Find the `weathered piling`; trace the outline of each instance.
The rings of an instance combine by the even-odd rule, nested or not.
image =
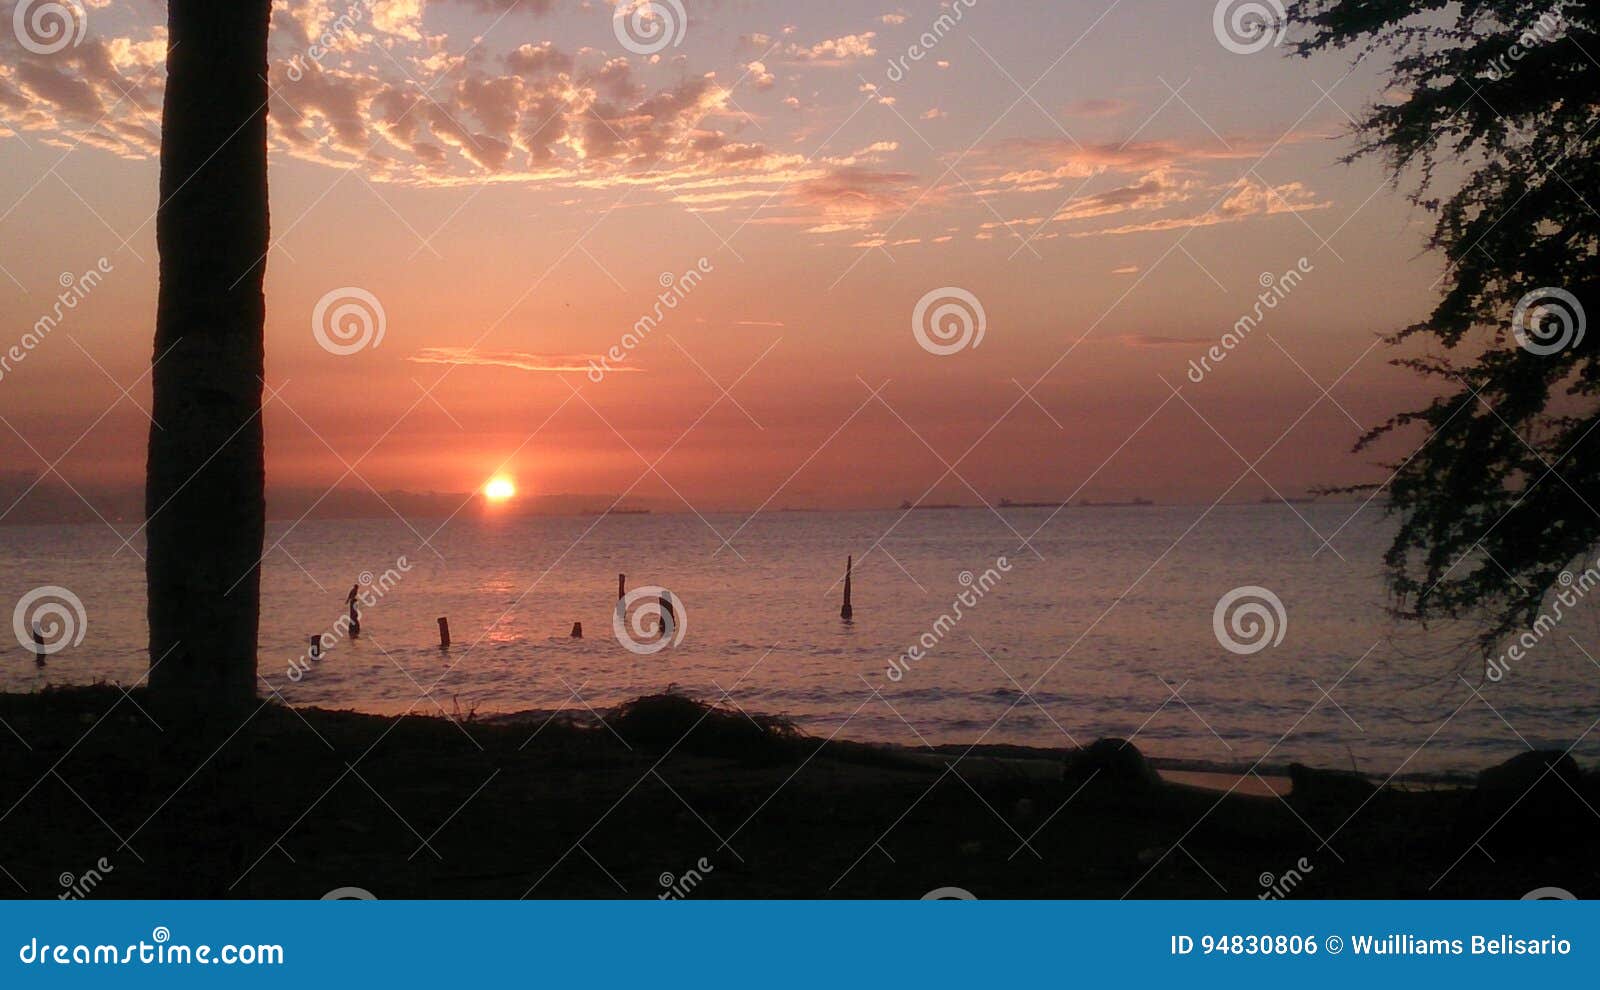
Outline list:
[[[32,627],[32,636],[35,652],[36,666],[42,668],[46,666],[47,660],[46,639],[41,625],[36,621]]]
[[[581,622],[574,622],[570,635],[571,638],[578,639],[583,638],[583,627]]]
[[[309,637],[309,644],[308,657],[312,660],[320,660],[322,657],[322,635],[313,635]]]
[[[853,622],[852,587],[853,555],[848,555],[846,573],[844,581],[843,602],[840,615],[844,622]]]
[[[360,584],[352,586],[347,596],[347,603],[349,611],[349,635],[353,638],[359,637],[361,629],[360,616],[357,606]]]
[[[671,639],[674,633],[676,622],[676,617],[670,592],[663,590],[659,597],[661,634],[664,639]]]
[[[626,597],[626,575],[622,573],[619,573],[618,578],[618,599],[620,600]]]
[[[448,617],[439,617],[437,621],[438,622],[440,641],[440,650],[447,650],[451,644]]]

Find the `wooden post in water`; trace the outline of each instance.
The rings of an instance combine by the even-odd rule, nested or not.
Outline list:
[[[308,657],[312,660],[320,660],[322,657],[322,637],[319,635],[312,635],[309,639],[309,644]]]
[[[619,572],[618,579],[618,601],[624,598],[626,594],[626,575]]]
[[[440,641],[440,650],[447,650],[451,644],[448,619],[447,617],[439,617],[438,622]]]
[[[32,636],[35,652],[36,666],[43,669],[47,664],[46,640],[41,625],[36,621],[32,627]]]
[[[852,591],[852,577],[853,555],[848,555],[847,560],[847,568],[844,582],[843,601],[841,612],[841,617],[844,622],[853,622]]]
[[[581,621],[574,623],[570,634],[571,638],[579,639],[583,638],[583,629]]]
[[[671,639],[674,633],[676,618],[671,596],[671,593],[664,589],[659,597],[661,630],[662,639]]]
[[[347,603],[349,610],[350,637],[355,638],[359,637],[361,629],[360,622],[360,616],[357,606],[357,601],[360,585],[353,585],[347,596]]]

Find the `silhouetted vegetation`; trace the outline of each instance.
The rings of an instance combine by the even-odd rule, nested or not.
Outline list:
[[[336,888],[360,886],[383,898],[657,897],[662,873],[704,861],[715,866],[692,896],[708,898],[786,897],[917,898],[937,887],[962,886],[980,897],[1259,897],[1262,874],[1297,870],[1293,897],[1516,897],[1551,882],[1591,897],[1600,873],[1600,833],[1580,826],[1600,796],[1594,776],[1564,762],[1538,793],[1538,821],[1500,820],[1512,791],[1545,764],[1525,759],[1484,775],[1480,789],[1346,788],[1331,794],[1318,781],[1283,800],[1244,788],[1231,794],[1151,780],[1134,750],[1107,739],[1076,753],[1022,748],[911,749],[825,742],[796,732],[780,719],[705,706],[680,696],[646,698],[593,717],[541,713],[468,720],[263,707],[191,779],[173,779],[148,758],[165,736],[147,717],[149,693],[106,686],[0,696],[0,718],[31,744],[0,747],[0,790],[30,827],[0,830],[0,859],[22,888],[0,877],[0,890],[12,896],[54,897],[63,870],[104,860],[110,868],[93,897],[261,897],[315,899]],[[1063,766],[1082,768],[1085,759],[1131,769],[1121,785],[1082,787],[1063,780]],[[178,837],[189,858],[166,858],[163,835]],[[1495,858],[1469,851],[1480,836]]]
[[[1600,488],[1600,340],[1579,332],[1584,310],[1595,311],[1600,220],[1591,202],[1600,179],[1598,114],[1600,3],[1492,0],[1452,3],[1405,0],[1297,0],[1289,17],[1301,32],[1300,55],[1341,48],[1393,57],[1389,92],[1359,117],[1356,157],[1379,156],[1398,180],[1415,179],[1411,200],[1436,218],[1429,245],[1448,261],[1439,302],[1428,318],[1397,333],[1392,342],[1426,342],[1432,350],[1394,362],[1443,383],[1445,392],[1423,408],[1401,413],[1363,438],[1359,450],[1407,426],[1426,430],[1427,441],[1393,465],[1387,503],[1401,524],[1385,562],[1399,613],[1412,618],[1471,617],[1483,622],[1483,648],[1532,623],[1563,571],[1600,546],[1600,515],[1593,496]],[[1550,292],[1568,292],[1578,311]]]

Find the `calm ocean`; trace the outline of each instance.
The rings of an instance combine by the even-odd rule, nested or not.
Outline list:
[[[1014,743],[1053,747],[1129,735],[1150,755],[1228,766],[1298,761],[1407,776],[1482,768],[1534,745],[1568,748],[1600,715],[1600,647],[1600,615],[1586,607],[1565,621],[1498,682],[1484,682],[1458,627],[1422,631],[1387,618],[1378,567],[1388,528],[1376,508],[1344,503],[1288,506],[1189,506],[770,514],[571,517],[460,516],[435,534],[439,519],[314,521],[271,525],[264,577],[260,669],[290,704],[438,714],[597,709],[672,685],[706,700],[790,717],[812,735],[898,743]],[[0,527],[0,600],[8,610],[37,586],[66,587],[83,603],[84,638],[37,671],[31,653],[6,634],[0,689],[27,692],[53,683],[136,682],[146,664],[142,562],[104,526]],[[634,587],[669,588],[685,621],[680,646],[645,656],[623,648],[612,627],[618,572]],[[333,636],[324,658],[294,680],[289,673],[313,634],[334,631],[347,592],[364,571],[392,587],[363,612],[360,639]],[[1213,623],[1218,601],[1240,587],[1265,588],[1283,605],[1247,611],[1260,594],[1244,594],[1234,649],[1225,648]],[[840,583],[847,553],[855,555],[853,625],[840,622]],[[1600,735],[1587,736],[1573,752],[1582,759],[1600,756]],[[455,646],[439,650],[436,619],[448,615]],[[1336,537],[1327,550],[1313,530]]]

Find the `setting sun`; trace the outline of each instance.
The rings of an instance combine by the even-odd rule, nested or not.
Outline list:
[[[491,501],[505,501],[516,495],[516,486],[510,478],[502,476],[497,476],[486,483],[483,489],[484,496]]]

